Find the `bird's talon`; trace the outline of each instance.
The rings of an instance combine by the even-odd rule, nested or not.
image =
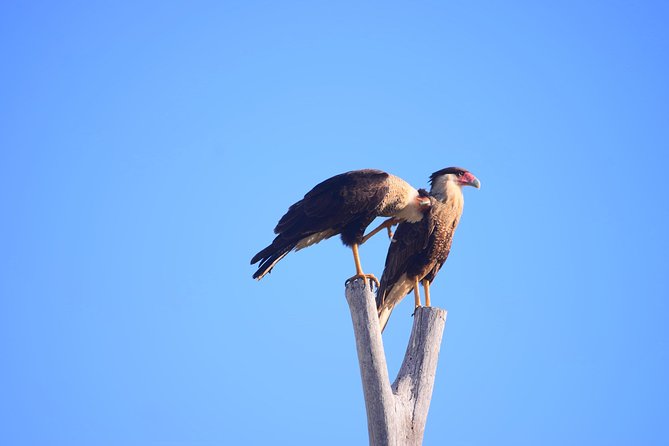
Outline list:
[[[369,280],[370,284],[370,289],[372,288],[372,284],[376,285],[377,289],[379,288],[380,284],[377,278],[372,274],[358,274],[354,276],[353,276],[346,280],[345,285],[347,285],[352,281],[361,278],[366,281]]]

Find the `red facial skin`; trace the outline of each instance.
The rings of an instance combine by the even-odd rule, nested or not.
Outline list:
[[[469,172],[465,172],[462,176],[458,178],[458,183],[462,186],[472,186],[478,188],[480,188],[480,183],[478,179],[472,174]]]

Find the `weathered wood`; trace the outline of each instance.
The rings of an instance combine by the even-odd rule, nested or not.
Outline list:
[[[404,360],[395,382],[391,387],[375,303],[375,297],[367,281],[357,279],[346,284],[346,296],[350,309],[353,323],[366,407],[370,446],[421,446],[434,383],[440,346],[446,318],[446,311],[435,307],[421,307],[416,310],[412,331]]]

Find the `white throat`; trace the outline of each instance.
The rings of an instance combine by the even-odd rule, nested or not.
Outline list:
[[[457,183],[456,175],[451,174],[447,174],[434,179],[430,192],[430,194],[442,202],[445,202],[449,199],[458,199],[463,202],[464,200],[462,192],[462,186]]]

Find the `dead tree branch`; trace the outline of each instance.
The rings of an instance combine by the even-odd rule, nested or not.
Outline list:
[[[420,307],[415,312],[413,328],[402,365],[395,381],[391,387],[375,303],[375,296],[366,280],[358,279],[346,284],[346,297],[351,312],[367,413],[370,446],[421,446],[434,383],[439,352],[446,318],[446,311],[435,307]]]

